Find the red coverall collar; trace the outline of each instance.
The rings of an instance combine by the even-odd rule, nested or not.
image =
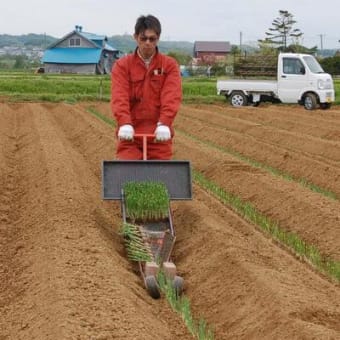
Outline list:
[[[156,45],[156,49],[154,55],[152,56],[152,60],[156,58],[159,54],[159,50],[157,46]],[[139,53],[138,52],[138,48],[137,46],[134,52],[135,57],[141,58],[142,59]]]

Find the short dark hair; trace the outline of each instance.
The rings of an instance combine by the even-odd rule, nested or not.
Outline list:
[[[161,33],[161,26],[160,22],[156,17],[152,15],[146,15],[148,16],[141,15],[137,20],[135,26],[135,34],[137,35],[141,33],[144,33],[146,29],[154,30],[159,37]]]

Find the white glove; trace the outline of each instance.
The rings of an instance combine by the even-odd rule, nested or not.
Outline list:
[[[166,141],[170,140],[171,136],[171,133],[169,127],[165,125],[158,125],[154,133],[155,135],[155,139],[158,141]]]
[[[134,134],[134,130],[133,126],[129,124],[125,124],[120,127],[118,133],[118,138],[121,140],[133,140]]]

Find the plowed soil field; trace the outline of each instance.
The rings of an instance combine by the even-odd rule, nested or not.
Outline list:
[[[114,159],[116,141],[113,128],[89,112],[90,107],[105,116],[111,117],[109,103],[54,104],[48,103],[1,103],[0,110],[0,340],[127,339],[149,340],[192,339],[180,316],[174,313],[164,298],[155,301],[147,295],[138,272],[127,259],[121,238],[117,233],[121,223],[120,202],[101,200],[101,161]],[[199,105],[183,105],[176,120],[175,158],[190,160],[194,171],[202,174],[221,188],[251,203],[259,212],[277,222],[283,230],[293,232],[310,245],[314,245],[326,257],[340,262],[340,107],[334,107],[329,110],[305,111],[302,107],[274,105],[236,109],[229,106]],[[214,330],[216,339],[340,339],[340,293],[339,284],[319,273],[308,263],[274,240],[194,182],[192,201],[172,202],[177,239],[173,254],[179,273],[185,280],[185,295],[190,299],[193,316],[204,318]],[[333,199],[302,184],[301,180],[333,193]],[[270,168],[290,176],[275,175]]]

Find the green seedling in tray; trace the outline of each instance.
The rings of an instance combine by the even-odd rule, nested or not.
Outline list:
[[[154,221],[161,220],[168,217],[169,211],[169,195],[166,186],[160,182],[127,182],[124,186],[125,201],[126,207],[126,213],[127,217],[134,221],[136,220],[141,221]]]

